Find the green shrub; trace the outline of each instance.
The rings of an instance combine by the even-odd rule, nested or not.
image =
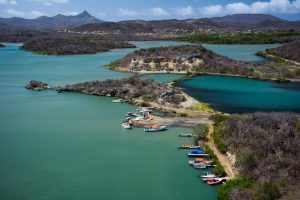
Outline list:
[[[178,116],[181,117],[187,117],[189,115],[186,113],[178,113]]]
[[[227,145],[223,139],[222,140],[221,135],[225,129],[224,125],[220,124],[220,125],[214,128],[214,132],[212,133],[212,137],[214,142],[219,150],[223,153],[226,153],[227,151]]]
[[[221,123],[226,120],[230,118],[230,116],[228,115],[220,114],[216,114],[211,116],[210,117],[209,119],[214,121],[214,126],[219,126],[220,124]]]
[[[218,175],[221,176],[226,176],[226,173],[223,166],[220,163],[217,157],[214,153],[209,147],[208,145],[204,144],[203,146],[206,153],[210,155],[210,159],[213,161],[216,166],[214,168],[213,172]]]
[[[231,180],[226,181],[226,183],[221,185],[218,189],[218,199],[223,200],[230,200],[230,193],[232,190],[233,189],[238,187],[242,189],[248,188],[252,183],[253,182],[252,179],[246,176],[240,176],[236,178]]]
[[[142,107],[149,107],[151,105],[147,102],[143,101],[138,104],[138,105]]]
[[[207,137],[208,131],[208,126],[205,124],[200,124],[196,125],[193,129],[193,135],[200,135],[204,137]]]

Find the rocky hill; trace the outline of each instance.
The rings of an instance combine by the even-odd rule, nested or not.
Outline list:
[[[282,46],[276,48],[268,49],[265,51],[269,54],[275,55],[280,57],[294,61],[300,62],[300,40],[298,40],[285,44]]]
[[[229,58],[219,55],[199,45],[182,45],[184,46],[167,47],[163,47],[137,50],[127,55],[121,59],[109,64],[108,67],[119,71],[142,72],[181,72],[204,73],[213,73],[228,74],[250,76],[256,73],[276,74],[277,70],[274,68],[269,68],[245,62],[233,60]]]
[[[103,96],[109,96],[116,97],[124,99],[131,101],[135,99],[146,99],[149,101],[159,103],[163,105],[177,106],[186,101],[185,97],[181,91],[174,89],[165,84],[162,84],[158,82],[153,80],[135,77],[130,77],[132,78],[128,78],[117,80],[93,81],[58,87],[51,87],[47,84],[39,81],[31,81],[25,86],[27,89],[38,90],[49,89],[56,90],[62,92],[78,92],[92,95]]]

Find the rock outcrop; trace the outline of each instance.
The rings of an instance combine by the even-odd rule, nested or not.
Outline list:
[[[46,83],[39,81],[38,81],[33,80],[29,82],[25,87],[26,89],[30,89],[33,90],[38,91],[46,89],[50,89],[50,88],[47,83]]]

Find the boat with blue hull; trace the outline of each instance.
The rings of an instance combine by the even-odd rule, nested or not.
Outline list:
[[[196,157],[209,156],[209,154],[207,154],[203,151],[198,149],[193,149],[188,151],[188,156],[191,157]]]
[[[163,131],[167,130],[167,126],[164,126],[154,125],[152,126],[148,126],[144,127],[144,132],[154,132]]]

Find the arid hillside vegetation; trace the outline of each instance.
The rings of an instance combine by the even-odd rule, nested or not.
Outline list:
[[[214,139],[219,149],[223,152],[230,152],[236,154],[236,166],[240,174],[239,178],[232,180],[220,187],[219,196],[222,199],[230,199],[234,200],[249,199],[265,200],[268,199],[272,200],[279,199],[299,199],[300,195],[299,190],[300,185],[299,181],[300,177],[300,115],[292,113],[255,113],[253,114],[233,115],[228,119],[216,119],[217,123],[215,128]]]

